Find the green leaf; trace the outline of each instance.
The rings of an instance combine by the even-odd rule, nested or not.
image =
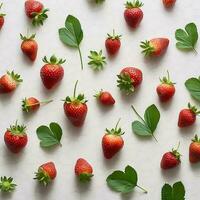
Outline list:
[[[115,191],[117,192],[126,193],[130,192],[134,189],[133,188],[137,186],[137,175],[136,171],[130,166],[126,166],[124,173],[123,171],[115,171],[110,175],[108,176],[106,180],[109,187]]]
[[[134,121],[133,123],[132,121],[132,130],[136,135],[143,136],[151,136],[152,134],[151,130],[145,125],[138,121]]]
[[[193,78],[188,79],[185,83],[185,85],[187,89],[190,93],[192,97],[198,101],[200,101],[200,79],[196,78],[193,77]]]
[[[61,139],[62,135],[62,130],[58,123],[53,122],[51,123],[50,124],[50,128],[46,126],[43,125],[37,128],[36,132],[38,137],[40,141],[40,146],[43,147],[49,147],[60,144]]]
[[[160,119],[160,113],[156,106],[154,104],[150,106],[146,109],[144,116],[144,119],[147,125],[151,131],[153,133],[155,130]]]
[[[79,53],[81,61],[81,66],[83,69],[82,57],[80,49],[80,44],[83,38],[83,33],[81,25],[78,19],[75,17],[71,15],[68,15],[65,22],[65,27],[59,29],[59,37],[62,42],[67,45],[71,47],[77,48],[79,51]]]
[[[183,184],[181,183],[183,182],[176,182],[173,186],[173,187],[168,184],[166,184],[162,187],[162,191],[161,194],[162,200],[185,200],[185,189]]]
[[[189,50],[195,50],[195,46],[198,40],[198,31],[196,25],[194,23],[190,23],[185,26],[185,30],[181,29],[177,29],[175,33],[175,36],[177,41],[176,45],[178,49]]]

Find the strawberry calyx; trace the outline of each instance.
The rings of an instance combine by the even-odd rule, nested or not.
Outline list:
[[[197,134],[196,134],[192,140],[192,142],[199,143],[200,143],[200,139]]]
[[[163,77],[162,80],[160,77],[160,81],[162,84],[173,85],[177,83],[175,83],[170,80],[170,76],[168,70],[167,72],[167,77]]]
[[[17,121],[16,120],[15,124],[10,126],[11,127],[6,130],[10,132],[14,135],[22,136],[26,135],[25,130],[26,130],[26,126],[22,125],[18,125]]]
[[[32,22],[33,26],[36,26],[43,25],[43,23],[48,17],[48,15],[46,13],[50,10],[48,9],[43,9],[40,13],[34,12],[32,14],[32,19],[33,17]]]
[[[45,63],[53,65],[59,65],[65,63],[66,60],[61,58],[62,59],[58,59],[55,55],[52,55],[49,60],[48,60],[46,56],[42,59],[44,63]]]
[[[3,17],[7,15],[3,13],[0,13],[0,17]],[[3,5],[3,3],[1,3],[0,6],[0,11]]]
[[[191,110],[195,115],[199,115],[200,114],[200,110],[197,109],[196,106],[192,106],[189,102],[188,105],[189,110]]]
[[[96,51],[90,51],[90,55],[87,57],[91,60],[88,62],[88,65],[90,65],[92,69],[96,70],[98,71],[103,69],[105,64],[106,64],[106,57],[102,55],[102,53],[103,55],[102,50],[100,50],[99,53]]]
[[[116,40],[121,40],[119,39],[123,36],[121,35],[117,35],[115,34],[115,30],[113,28],[113,34],[111,35],[112,34],[107,34],[108,38],[107,36],[107,39]]]
[[[99,99],[102,93],[103,93],[103,89],[102,88],[99,92],[94,95],[95,98]]]
[[[90,173],[82,173],[78,176],[80,181],[82,182],[86,182],[91,180],[91,179],[94,175]]]
[[[1,177],[0,180],[0,190],[4,192],[13,192],[11,191],[15,190],[15,188],[17,185],[13,183],[13,178],[12,177],[8,177],[8,179],[5,175],[4,177]]]
[[[73,97],[67,96],[65,100],[63,100],[67,103],[72,103],[77,105],[81,104],[85,104],[87,101],[85,98],[84,94],[80,94],[77,96],[76,97],[76,92],[78,81],[79,80],[77,80],[74,87]]]
[[[131,75],[124,73],[122,73],[116,76],[118,77],[117,83],[118,83],[117,87],[121,88],[119,89],[124,91],[128,94],[129,94],[133,92],[134,92],[135,89],[133,85],[133,81],[130,76]]]
[[[8,72],[10,71],[7,71],[7,75],[13,80],[17,83],[23,82],[23,79],[21,79],[19,74],[15,74],[14,71]]]
[[[45,186],[47,186],[51,181],[51,179],[48,173],[44,171],[41,167],[39,167],[38,172],[35,173],[35,178],[33,178],[39,181],[39,183],[41,183]]]
[[[121,119],[119,119],[115,127],[116,128],[109,129],[111,130],[107,129],[106,130],[106,135],[111,135],[120,136],[124,134],[126,132],[123,132],[121,128],[118,128],[119,123]]]
[[[180,142],[179,141],[177,148],[175,149],[173,148],[171,152],[176,158],[176,159],[180,161],[181,154],[180,154],[178,150],[180,146]]]
[[[144,4],[138,0],[134,0],[133,2],[127,1],[125,4],[125,6],[127,9],[138,8],[142,7]]]
[[[24,36],[21,34],[20,35],[21,40],[25,41],[29,40],[33,40],[35,38],[36,34],[33,34],[29,36],[30,35]]]
[[[106,0],[95,0],[95,1],[97,4],[100,3],[104,2]]]
[[[142,41],[140,45],[140,46],[143,50],[142,51],[143,54],[144,52],[145,56],[149,56],[153,53],[155,52],[155,48],[151,45],[150,41],[146,40],[147,41]]]

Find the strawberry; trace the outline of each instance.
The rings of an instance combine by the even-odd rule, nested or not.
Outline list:
[[[175,89],[174,84],[176,83],[173,83],[170,79],[169,72],[167,71],[168,76],[167,77],[163,77],[163,79],[160,79],[161,84],[158,86],[156,90],[157,90],[157,93],[161,102],[165,102],[169,100],[173,97],[175,93]]]
[[[186,109],[182,109],[179,114],[178,122],[178,126],[181,128],[190,126],[194,124],[196,120],[196,115],[200,114],[200,110],[199,112],[195,106],[191,106],[190,102],[189,104],[188,102],[188,108]]]
[[[34,34],[30,36],[24,36],[21,34],[20,33],[21,40],[22,38],[21,49],[25,56],[26,55],[31,61],[35,61],[36,57],[37,57],[38,45],[36,41],[34,40],[35,36],[35,34]]]
[[[163,1],[163,5],[167,8],[170,8],[174,6],[176,2],[176,0],[161,0]]]
[[[3,192],[13,192],[15,189],[17,185],[13,182],[13,178],[12,177],[8,177],[4,176],[5,177],[1,177],[0,180],[0,190]]]
[[[166,38],[156,38],[152,39],[148,41],[147,40],[143,42],[142,41],[140,46],[143,50],[142,53],[144,53],[146,57],[147,56],[161,56],[166,50],[169,44],[169,40]]]
[[[135,88],[139,86],[141,83],[143,79],[143,75],[141,70],[137,68],[133,67],[125,67],[125,69],[124,67],[118,76],[117,74],[118,79],[117,81],[118,85],[117,85],[120,89],[121,90],[125,91],[128,94],[134,92]]]
[[[110,53],[110,55],[114,55],[119,51],[121,44],[120,39],[121,35],[115,35],[115,31],[113,29],[113,35],[107,34],[108,36],[105,42],[106,49],[109,55]]]
[[[22,110],[26,112],[29,112],[38,110],[41,104],[46,104],[52,102],[52,100],[44,101],[41,102],[37,99],[33,97],[28,97],[30,98],[24,98],[22,101]]]
[[[106,129],[106,132],[102,139],[102,147],[104,156],[106,159],[110,159],[123,148],[124,144],[124,141],[122,137],[120,136],[124,134],[124,133],[121,128],[118,128],[118,125],[120,120],[119,119],[115,127],[110,130]]]
[[[0,14],[0,31],[3,26],[4,24],[4,16],[7,14],[1,13]],[[2,2],[0,5],[0,10],[2,8],[3,4]]]
[[[164,170],[173,168],[179,165],[181,161],[180,162],[180,158],[181,154],[178,151],[179,145],[180,147],[180,142],[177,148],[177,149],[172,149],[172,151],[170,152],[165,153],[162,158],[160,165],[163,170],[164,168]]]
[[[43,59],[43,62],[46,63],[41,69],[40,71],[40,75],[43,83],[46,88],[49,89],[53,88],[56,84],[62,80],[64,75],[64,70],[61,64],[63,64],[66,60],[61,59],[57,59],[53,54],[48,62],[46,55]]]
[[[13,70],[12,72],[7,71],[7,74],[3,75],[0,79],[0,92],[3,93],[9,93],[15,90],[19,83],[20,83],[24,80],[21,79],[19,74],[15,74]]]
[[[78,94],[80,95],[76,96],[76,89],[78,82],[77,80],[75,85],[73,97],[69,97],[68,95],[64,101],[64,106],[63,104],[65,114],[68,119],[74,126],[78,127],[82,126],[85,120],[87,113],[88,109],[86,104],[87,100],[85,100],[84,94]]]
[[[115,104],[115,100],[110,93],[111,92],[104,91],[102,90],[97,94],[93,96],[96,97],[99,101],[100,103],[104,105],[109,105],[107,106],[111,105],[114,105]]]
[[[79,158],[76,163],[75,166],[75,170],[74,168],[76,176],[78,176],[79,180],[84,182],[85,181],[90,181],[93,176],[93,169],[91,165],[84,159],[83,158]]]
[[[8,128],[4,135],[4,140],[7,147],[10,151],[14,153],[18,153],[27,145],[28,139],[26,132],[25,134],[26,127],[23,125],[18,125],[16,121],[15,125],[10,126],[9,130]]]
[[[135,0],[132,2],[126,2],[125,6],[126,8],[124,12],[124,17],[127,24],[132,28],[137,28],[141,22],[143,18],[143,12],[140,8],[145,4],[141,3],[139,0]]]
[[[44,7],[42,3],[38,1],[34,0],[26,0],[25,3],[25,12],[27,16],[31,19],[32,19],[32,24],[35,26],[43,25],[43,23],[48,17],[46,13],[50,10],[48,9],[44,9]]]
[[[189,151],[189,159],[191,163],[195,163],[200,162],[200,140],[196,134],[193,140],[192,138],[192,143],[190,144]]]
[[[56,171],[55,164],[52,162],[48,162],[44,164],[43,164],[39,167],[37,172],[34,174],[36,175],[34,179],[38,180],[38,182],[44,184],[42,185],[46,186],[53,180],[54,180],[57,174],[57,169]]]

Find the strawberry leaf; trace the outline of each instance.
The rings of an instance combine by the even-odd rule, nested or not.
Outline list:
[[[192,97],[198,101],[200,101],[200,79],[198,78],[193,78],[195,77],[191,78],[187,80],[186,79],[185,85],[187,89],[190,93]]]
[[[71,15],[68,15],[65,22],[65,27],[59,29],[59,37],[62,42],[67,45],[71,47],[77,48],[78,49],[81,62],[81,68],[83,69],[82,55],[81,54],[80,48],[80,44],[83,38],[83,33],[80,22],[79,21],[77,18]]]
[[[183,184],[181,183],[183,182],[177,182],[172,186],[168,185],[170,184],[166,184],[162,187],[162,191],[161,194],[162,200],[185,200],[185,189]]]
[[[128,193],[132,191],[135,187],[139,187],[141,189],[146,193],[148,192],[142,188],[141,187],[137,185],[138,180],[137,173],[134,168],[133,168],[130,166],[126,166],[125,171],[118,171],[120,170],[115,171],[107,177],[106,182],[107,180],[107,185],[113,190],[117,192],[124,193]]]
[[[198,31],[196,25],[194,23],[190,23],[185,26],[185,30],[181,29],[177,29],[175,33],[175,36],[177,41],[176,45],[178,49],[185,50],[192,50],[196,51],[195,48],[195,46],[198,40]]]
[[[40,140],[40,146],[43,147],[50,147],[55,145],[62,144],[60,143],[62,136],[62,130],[58,123],[53,122],[51,123],[50,123],[49,127],[43,125],[37,128],[36,132],[39,140]]]
[[[154,133],[157,127],[158,123],[160,119],[160,113],[156,106],[153,104],[150,106],[145,110],[144,119],[140,116],[133,106],[131,106],[133,110],[142,122],[135,120],[137,121],[132,122],[132,129],[135,134],[141,136],[151,136],[155,138],[153,139],[157,139],[154,137]]]

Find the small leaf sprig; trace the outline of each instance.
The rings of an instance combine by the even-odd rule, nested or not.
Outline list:
[[[200,77],[197,78],[193,77],[191,79],[190,77],[187,81],[186,79],[185,85],[187,89],[193,98],[200,102]]]
[[[79,53],[81,64],[81,68],[83,71],[83,65],[82,54],[80,48],[80,44],[83,38],[83,31],[80,23],[78,19],[75,17],[71,15],[68,15],[65,22],[65,27],[59,29],[59,37],[60,39],[64,44],[74,48],[77,48]]]
[[[60,145],[61,145],[61,141],[60,143],[62,136],[62,129],[58,123],[53,122],[48,126],[50,127],[43,125],[37,128],[36,132],[39,140],[40,140],[40,146],[46,148],[54,146],[59,144]]]
[[[96,70],[98,71],[103,69],[105,64],[106,64],[106,58],[107,57],[103,56],[103,53],[101,49],[99,52],[99,53],[96,51],[90,51],[90,55],[87,57],[91,60],[88,63],[88,65],[90,65],[92,69]]]
[[[137,121],[132,122],[132,129],[135,134],[139,136],[152,136],[157,142],[157,140],[154,135],[154,131],[156,130],[158,123],[160,119],[160,113],[157,107],[153,104],[152,105],[148,107],[145,111],[144,115],[144,119],[140,116],[136,110],[133,105],[131,107],[135,113],[139,118],[143,122]]]
[[[115,171],[107,177],[106,182],[107,180],[107,185],[113,190],[117,192],[124,193],[128,193],[132,191],[135,187],[137,187],[144,191],[144,193],[147,193],[147,190],[138,185],[138,176],[136,170],[132,167],[128,165],[123,172],[119,170]]]
[[[14,191],[17,185],[14,183],[13,184],[13,179],[12,177],[8,177],[4,176],[5,177],[1,177],[0,180],[0,190],[3,192],[10,192]]]
[[[161,200],[185,200],[185,189],[183,183],[179,181],[179,182],[174,183],[173,186],[172,186],[168,184],[164,184],[163,188],[162,186],[161,195]]]
[[[195,46],[198,40],[198,32],[197,27],[194,23],[190,23],[185,26],[185,30],[181,29],[177,29],[175,33],[175,37],[177,41],[176,46],[178,49],[183,50],[192,50],[196,52],[197,53]]]

